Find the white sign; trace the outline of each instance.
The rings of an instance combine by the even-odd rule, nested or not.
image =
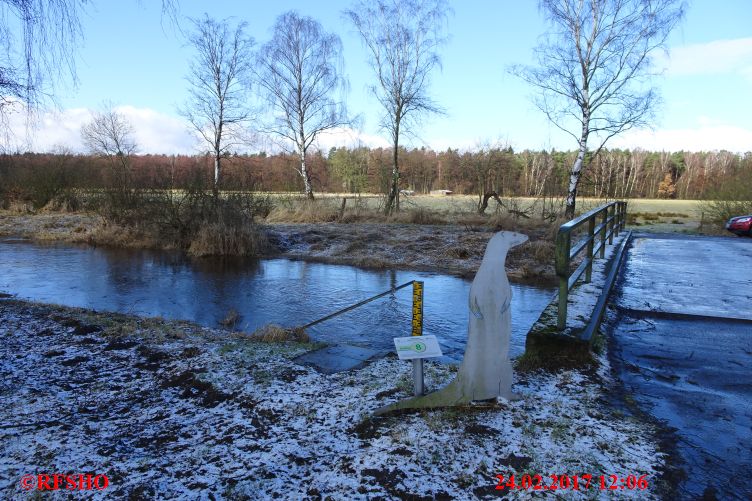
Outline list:
[[[394,342],[399,359],[406,360],[439,357],[443,355],[436,336],[432,335],[426,335],[422,336],[414,336],[394,338]]]

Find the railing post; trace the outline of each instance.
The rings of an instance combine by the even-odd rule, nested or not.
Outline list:
[[[622,215],[621,226],[622,230],[624,230],[626,226],[627,214],[627,210],[628,204],[625,200],[622,203]]]
[[[615,216],[614,220],[613,231],[615,236],[618,237],[618,236],[620,232],[621,210],[621,203],[623,202],[616,202],[615,211]]]
[[[616,222],[616,211],[617,207],[615,204],[608,207],[607,216],[611,221],[607,224],[607,228],[609,236],[608,241],[609,239],[609,245],[613,245],[614,229]]]
[[[606,234],[607,229],[608,213],[608,208],[604,208],[601,212],[602,212],[602,225],[600,233],[600,240],[601,244],[599,252],[599,256],[601,259],[605,258]],[[594,221],[596,215],[593,215],[593,221]]]
[[[567,312],[568,292],[570,248],[571,244],[571,235],[569,231],[562,232],[561,230],[557,233],[556,242],[556,251],[555,262],[556,272],[559,280],[558,314],[557,325],[559,330],[565,330],[567,321]]]
[[[586,269],[585,274],[585,283],[590,283],[592,278],[593,258],[594,253],[595,225],[595,218],[589,218],[588,221],[588,232],[587,236],[588,240],[587,249],[587,253],[586,258],[589,262]]]

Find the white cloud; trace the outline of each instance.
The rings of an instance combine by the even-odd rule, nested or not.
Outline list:
[[[380,136],[364,133],[348,127],[339,127],[321,133],[317,138],[315,146],[323,152],[327,152],[333,147],[351,147],[364,146],[372,148],[379,148],[377,147],[389,148],[389,142],[384,138]]]
[[[651,151],[705,151],[726,150],[739,153],[752,151],[752,130],[734,126],[718,124],[716,120],[700,120],[700,126],[695,128],[675,129],[665,129],[653,131],[647,130],[633,130],[616,137],[608,144],[609,147],[632,148],[640,148]]]
[[[695,75],[732,74],[740,74],[752,79],[752,38],[742,38],[727,40],[717,40],[700,44],[695,44],[672,48],[668,57],[662,56],[657,59],[656,64],[658,68],[665,68],[670,75],[682,76]]]
[[[185,153],[189,154],[196,153],[201,146],[194,134],[189,131],[187,123],[178,118],[160,113],[148,108],[138,108],[131,106],[120,106],[115,109],[124,115],[132,125],[134,129],[136,142],[141,153],[175,154],[180,153]]]
[[[8,124],[13,138],[9,141],[11,149],[15,149],[24,144],[22,148],[37,152],[48,152],[64,147],[75,152],[85,152],[80,133],[81,127],[91,119],[92,111],[85,108],[76,108],[57,111],[45,111],[30,117],[22,107],[17,107],[16,112],[9,116]],[[197,151],[197,141],[195,136],[190,133],[185,122],[178,118],[164,114],[148,108],[139,108],[127,105],[115,107],[133,126],[135,138],[140,153],[170,154],[177,153],[193,154]]]
[[[80,130],[92,117],[92,110],[81,108],[42,112],[30,120],[24,109],[18,105],[16,112],[9,116],[10,130],[13,136],[5,147],[14,150],[25,150],[37,152],[55,151],[63,147],[72,151],[82,153],[86,151],[81,139]],[[194,154],[205,148],[200,139],[190,131],[186,122],[179,118],[161,113],[149,108],[140,108],[131,105],[115,106],[114,110],[122,114],[133,127],[139,154]],[[332,147],[352,147],[356,146],[379,147],[389,147],[389,143],[385,138],[375,135],[364,133],[351,128],[341,127],[322,133],[314,146],[325,152]],[[268,138],[258,135],[253,138],[253,144],[248,147],[248,151],[279,151],[280,147],[273,138]]]

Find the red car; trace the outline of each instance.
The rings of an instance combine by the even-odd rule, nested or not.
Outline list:
[[[752,215],[733,217],[726,222],[725,228],[729,231],[739,236],[752,236]]]

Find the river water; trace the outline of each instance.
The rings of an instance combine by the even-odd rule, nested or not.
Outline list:
[[[347,266],[278,259],[191,259],[179,252],[110,249],[64,244],[39,244],[12,238],[0,239],[0,291],[31,300],[100,310],[191,321],[215,328],[232,308],[240,314],[236,329],[250,332],[268,323],[290,326],[300,325],[411,280],[425,281],[424,316],[424,333],[437,335],[448,362],[461,359],[465,344],[468,312],[467,303],[470,281],[449,275],[405,270],[374,271]],[[393,350],[393,337],[410,335],[411,325],[411,287],[407,288],[310,328],[308,332],[313,339],[329,343],[343,343],[364,346],[386,351]],[[513,284],[511,357],[524,352],[525,335],[552,297],[553,289]]]

